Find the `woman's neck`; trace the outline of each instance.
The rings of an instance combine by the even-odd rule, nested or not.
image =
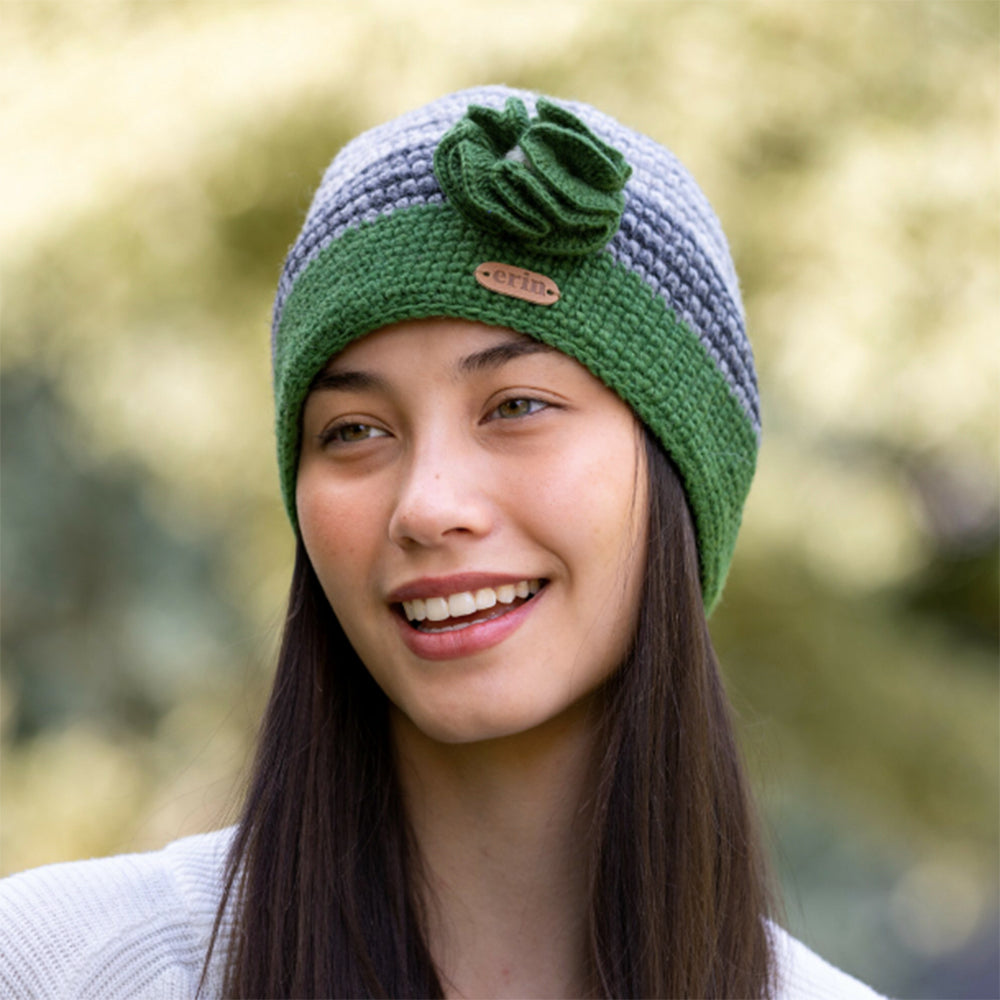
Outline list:
[[[397,712],[393,723],[406,808],[423,864],[423,895],[428,943],[447,997],[535,997],[580,996],[586,993],[585,942],[588,900],[589,795],[593,765],[593,720],[585,703],[529,733],[471,744],[444,744],[428,739]]]

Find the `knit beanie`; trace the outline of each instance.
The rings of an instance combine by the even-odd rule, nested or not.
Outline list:
[[[679,471],[695,521],[704,605],[710,612],[723,587],[755,465],[760,435],[759,398],[738,284],[724,235],[710,205],[687,171],[668,150],[589,106],[495,86],[454,93],[362,134],[344,147],[328,167],[283,269],[275,302],[272,332],[278,456],[284,501],[293,524],[302,407],[311,383],[332,356],[359,337],[400,320],[453,316],[509,328],[537,339],[575,358],[626,401],[661,443]]]

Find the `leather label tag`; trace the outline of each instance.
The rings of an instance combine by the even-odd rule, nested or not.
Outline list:
[[[481,263],[474,272],[477,282],[488,290],[527,301],[535,304],[548,306],[558,301],[560,297],[559,288],[553,280],[542,274],[494,261]]]

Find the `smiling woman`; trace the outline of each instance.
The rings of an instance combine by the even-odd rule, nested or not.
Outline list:
[[[757,385],[735,275],[721,228],[696,184],[668,151],[592,109],[495,87],[449,96],[353,140],[330,165],[286,264],[275,306],[273,338],[279,466],[297,552],[282,649],[242,815],[235,828],[175,843],[160,853],[64,866],[15,877],[1,889],[0,982],[8,995],[141,996],[758,997],[857,1000],[875,995],[795,942],[773,922],[769,879],[706,619],[723,587],[760,443]]]
[[[348,346],[327,368],[305,403],[296,504],[302,540],[327,597],[351,644],[397,711],[427,735],[450,743],[494,739],[540,726],[590,695],[623,659],[631,642],[644,549],[639,425],[627,405],[576,361],[515,333],[457,318],[401,322]]]

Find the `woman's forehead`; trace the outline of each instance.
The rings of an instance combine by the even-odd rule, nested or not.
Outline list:
[[[329,359],[320,374],[334,372],[363,363],[385,360],[412,352],[417,341],[421,350],[429,349],[443,356],[454,356],[462,368],[473,369],[487,366],[492,362],[505,361],[517,356],[538,353],[562,354],[557,349],[509,328],[489,325],[478,321],[448,317],[433,317],[401,321],[372,332],[354,341]]]

